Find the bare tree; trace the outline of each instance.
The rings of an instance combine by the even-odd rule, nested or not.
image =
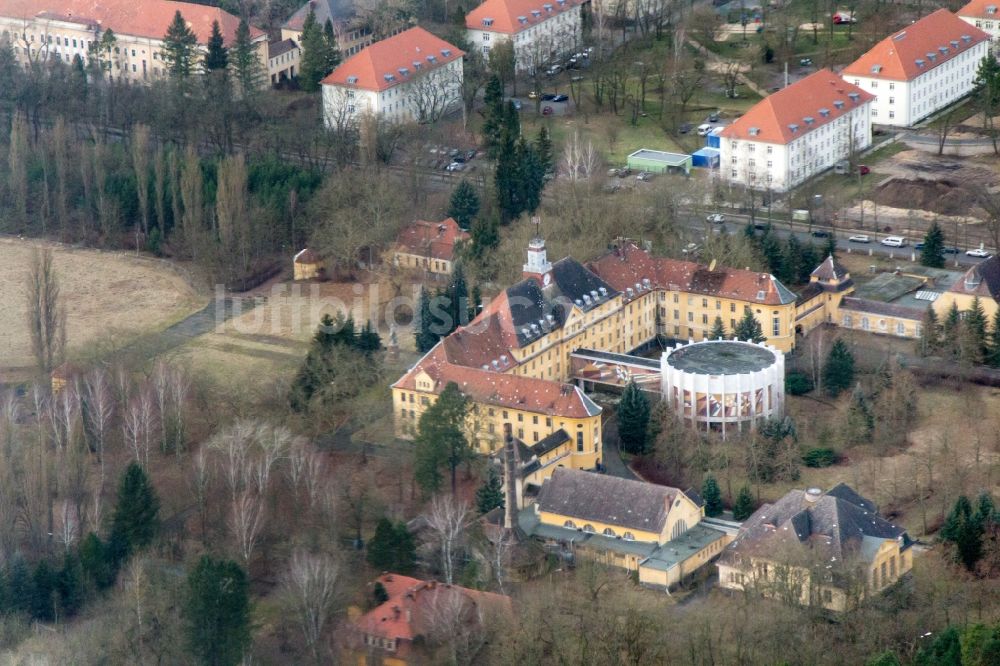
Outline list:
[[[432,501],[429,512],[424,516],[429,528],[429,543],[436,549],[439,556],[444,581],[450,584],[454,582],[459,559],[462,554],[466,530],[472,519],[468,505],[464,502],[458,502],[450,497],[436,496]]]
[[[482,603],[475,603],[460,590],[449,585],[437,585],[422,592],[428,598],[424,608],[424,614],[429,642],[446,653],[440,656],[442,662],[462,666],[478,663],[483,657],[482,652],[489,639],[488,626],[494,625],[497,618],[489,617],[492,608]]]
[[[291,432],[283,426],[275,426],[271,424],[261,424],[256,431],[257,461],[255,472],[255,480],[258,492],[265,495],[269,487],[271,471],[275,463],[286,455],[293,437]]]
[[[136,190],[143,233],[148,242],[149,234],[149,191],[150,175],[149,171],[150,161],[150,130],[146,125],[138,124],[133,128],[131,140],[131,155],[136,181]]]
[[[571,182],[589,179],[597,169],[599,164],[599,159],[592,142],[588,139],[584,146],[577,131],[572,136],[564,145],[563,160],[563,171]]]
[[[106,372],[98,367],[86,375],[83,385],[83,398],[85,421],[91,441],[91,449],[97,457],[100,471],[99,482],[99,494],[104,490],[106,474],[105,447],[108,433],[110,429],[114,411],[114,403]]]
[[[414,121],[422,123],[435,123],[462,102],[461,92],[463,76],[462,61],[456,60],[449,64],[414,76],[410,83],[407,95],[409,103],[414,110]]]
[[[190,476],[190,481],[196,502],[201,525],[202,540],[206,539],[208,524],[208,500],[212,477],[211,468],[204,446],[197,451],[192,460],[192,470]]]
[[[255,549],[263,527],[265,510],[263,496],[251,491],[244,491],[233,499],[230,517],[230,528],[240,553],[245,563],[249,563]]]
[[[142,390],[137,397],[131,401],[122,419],[122,426],[124,441],[135,457],[136,463],[143,467],[148,469],[149,455],[153,430],[155,429],[155,410],[153,398],[149,390]]]
[[[26,278],[28,303],[28,325],[33,352],[40,375],[47,378],[63,358],[66,338],[65,312],[60,302],[60,288],[54,268],[52,251],[47,249],[33,251],[31,266]]]
[[[234,502],[245,486],[248,455],[255,427],[253,423],[245,421],[238,421],[224,431],[217,434],[210,444],[211,448],[219,452],[220,464]]]
[[[337,607],[343,583],[342,579],[344,572],[340,563],[328,555],[322,554],[313,554],[299,550],[293,553],[285,579],[285,584],[293,608],[297,616],[307,646],[317,664],[322,663],[329,657],[320,653],[320,641]]]

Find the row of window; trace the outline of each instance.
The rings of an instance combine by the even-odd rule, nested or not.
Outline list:
[[[848,314],[843,314],[842,325],[846,328],[854,328],[854,319],[852,315]],[[895,334],[899,336],[906,336],[906,327],[904,322],[897,322],[894,328]],[[861,329],[867,331],[871,330],[871,324],[870,319],[866,316],[860,317],[860,325]],[[886,319],[879,319],[877,322],[877,330],[885,332],[890,330]],[[915,336],[920,337],[921,324],[915,324]]]
[[[597,533],[593,525],[588,523],[583,525],[582,527],[578,527],[574,521],[570,520],[565,520],[563,527],[570,529],[578,529],[584,532],[593,534]],[[619,538],[619,534],[615,532],[612,528],[605,528],[601,533],[605,536],[615,538]],[[620,538],[630,541],[635,540],[635,537],[633,533],[629,531],[624,531],[620,536]]]

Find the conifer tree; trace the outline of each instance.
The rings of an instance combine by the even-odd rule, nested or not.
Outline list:
[[[989,492],[985,491],[981,491],[977,499],[976,508],[973,516],[976,522],[981,526],[986,526],[995,521],[997,517],[995,504]]]
[[[787,239],[785,246],[784,255],[776,273],[777,277],[783,282],[790,284],[798,283],[802,273],[805,268],[803,261],[802,250],[802,245],[798,239],[794,234],[790,234]]]
[[[502,481],[495,469],[491,467],[486,478],[481,486],[477,489],[476,498],[477,508],[481,514],[485,514],[497,507],[504,508],[505,504],[505,499]]]
[[[113,564],[107,547],[95,533],[91,532],[81,542],[79,548],[79,559],[83,575],[92,583],[97,590],[101,591],[111,586],[115,581],[115,573]]]
[[[950,356],[954,357],[958,356],[960,348],[959,344],[960,340],[961,316],[957,306],[957,302],[953,300],[951,305],[942,324],[941,331],[941,339],[943,348]]]
[[[353,315],[347,315],[346,317],[342,311],[339,310],[333,321],[333,326],[332,341],[334,345],[340,345],[349,348],[354,348],[357,344],[357,335]]]
[[[742,522],[751,516],[754,511],[754,500],[749,486],[744,485],[738,493],[733,509],[733,514],[734,520]]]
[[[379,606],[389,600],[389,596],[387,591],[381,581],[376,581],[373,586],[372,593],[374,604],[375,606]]]
[[[480,209],[480,199],[475,187],[463,178],[452,193],[447,214],[455,220],[462,229],[469,230]]]
[[[846,429],[847,440],[852,444],[870,443],[875,426],[875,420],[870,402],[858,383],[852,394],[851,404],[849,408],[845,425]]]
[[[797,281],[801,284],[809,283],[812,272],[821,261],[817,255],[816,249],[812,242],[808,242],[802,246],[801,255],[800,270]]]
[[[626,452],[637,455],[645,453],[647,448],[647,438],[651,407],[646,396],[634,381],[630,381],[623,391],[618,407],[618,429],[619,437],[622,447]]]
[[[959,523],[962,518],[971,518],[973,511],[972,506],[967,496],[960,495],[953,506],[940,530],[939,535],[942,540],[953,542],[957,540],[959,532]]]
[[[705,516],[714,517],[722,514],[724,508],[722,500],[721,491],[713,475],[708,475],[704,480],[701,491],[701,496],[705,503]]]
[[[504,114],[503,101],[504,93],[502,83],[497,76],[493,74],[487,82],[484,92],[484,120],[482,128],[483,140],[488,157],[492,159],[497,159],[499,146],[504,128]]]
[[[162,57],[171,76],[183,79],[188,78],[194,71],[198,44],[196,35],[187,23],[178,9],[163,39]]]
[[[405,523],[401,522],[395,524],[386,517],[381,517],[377,523],[374,535],[367,545],[366,561],[376,570],[405,574],[412,572],[415,566],[416,557],[414,540]]]
[[[925,235],[923,248],[921,249],[920,262],[923,266],[938,268],[943,267],[945,263],[944,244],[944,233],[936,220],[934,220]]]
[[[918,348],[918,353],[922,356],[929,356],[934,354],[938,350],[940,343],[940,325],[935,311],[932,306],[928,305],[923,317],[921,327],[921,333]]]
[[[32,575],[31,617],[44,622],[52,622],[55,618],[55,605],[57,601],[56,590],[56,576],[47,562],[43,559],[38,562]]]
[[[1000,307],[994,314],[992,325],[990,332],[988,350],[988,356],[987,360],[990,365],[994,367],[1000,367]]]
[[[64,556],[62,567],[57,576],[56,585],[58,596],[60,613],[64,616],[70,617],[76,614],[83,605],[84,591],[79,559],[72,553],[68,551]]]
[[[453,269],[452,278],[445,295],[448,303],[448,314],[450,318],[450,329],[441,337],[445,337],[460,326],[468,323],[468,313],[469,303],[468,288],[464,273],[464,269],[461,262],[456,262]]]
[[[466,437],[466,418],[470,408],[469,402],[454,382],[449,382],[433,404],[428,407],[419,418],[417,435],[414,448],[416,481],[427,493],[436,493],[442,485],[441,468],[449,469],[452,495],[457,491],[457,470],[460,465],[473,457],[474,453]]]
[[[320,83],[331,70],[328,69],[329,59],[328,44],[321,25],[317,22],[314,9],[311,8],[303,24],[301,36],[301,53],[299,73],[299,80],[302,89],[307,92],[314,92],[320,89]]]
[[[8,566],[6,574],[8,595],[10,600],[10,608],[15,612],[27,614],[31,614],[34,592],[32,574],[26,562],[19,554],[15,554]]]
[[[436,331],[438,324],[432,313],[430,296],[426,288],[422,288],[420,296],[417,325],[415,328],[415,339],[417,350],[422,353],[429,351],[436,345],[440,337]]]
[[[323,29],[325,45],[324,56],[325,54],[326,75],[332,72],[341,62],[341,56],[337,42],[334,27],[329,17],[324,24],[324,29]]]
[[[984,362],[987,350],[986,346],[987,338],[987,320],[979,297],[975,296],[972,303],[960,325],[960,358],[967,363],[980,364]]]
[[[836,258],[838,249],[836,242],[836,240],[832,234],[827,239],[824,245],[822,256],[831,256]]]
[[[246,100],[263,85],[265,75],[263,66],[252,41],[249,24],[245,19],[241,18],[229,56],[230,63],[233,69],[234,78],[238,82],[241,96]]]
[[[245,573],[239,565],[232,561],[215,559],[205,554],[187,577],[187,597],[184,607],[189,648],[201,663],[211,666],[234,666],[241,662],[251,642],[249,583]]]
[[[726,339],[726,334],[725,327],[721,316],[717,315],[714,320],[712,328],[707,337],[707,339],[711,340]]]
[[[119,482],[117,500],[113,517],[110,541],[114,563],[119,564],[132,554],[151,544],[157,533],[159,526],[159,499],[144,470],[133,461],[124,471]]]
[[[756,343],[762,342],[766,339],[763,333],[762,327],[750,309],[746,309],[743,316],[737,323],[734,333],[734,338],[743,341],[750,341]]]
[[[539,165],[543,174],[548,174],[553,173],[555,167],[552,143],[547,125],[543,124],[540,128],[536,139],[534,148],[538,158]]]
[[[206,72],[218,71],[225,72],[228,66],[228,50],[224,45],[224,39],[218,22],[216,19],[212,24],[212,29],[210,37],[207,44],[207,52],[204,57],[203,64]]]
[[[383,349],[381,339],[378,333],[374,328],[370,320],[364,325],[357,339],[356,346],[358,350],[368,356]]]
[[[473,287],[469,305],[469,320],[472,321],[478,316],[482,303],[482,296],[479,285],[477,284],[473,286]]]
[[[485,257],[498,246],[500,241],[499,224],[498,218],[492,214],[476,216],[471,229],[471,243],[470,254],[477,259],[481,259]]]
[[[850,350],[842,339],[837,339],[832,345],[823,369],[823,387],[831,397],[835,397],[848,388],[854,383],[854,357]]]

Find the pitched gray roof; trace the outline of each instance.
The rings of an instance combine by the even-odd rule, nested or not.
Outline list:
[[[840,308],[844,310],[914,320],[921,320],[924,314],[924,310],[903,305],[847,296],[841,300]]]
[[[823,262],[812,271],[811,276],[814,276],[823,281],[836,280],[841,280],[848,276],[848,271],[834,259],[833,255],[829,255]]]
[[[621,527],[662,533],[671,506],[675,497],[682,493],[678,489],[654,484],[565,468],[557,468],[550,479],[543,484],[537,502],[539,510],[568,516],[582,523],[589,521],[601,522]]]

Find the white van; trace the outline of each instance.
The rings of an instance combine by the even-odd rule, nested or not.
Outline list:
[[[700,136],[706,136],[710,133],[713,128],[713,126],[709,124],[700,124],[697,129],[697,134]]]
[[[906,244],[906,239],[902,237],[898,236],[887,236],[880,241],[881,244],[886,246],[893,247],[904,247]]]

